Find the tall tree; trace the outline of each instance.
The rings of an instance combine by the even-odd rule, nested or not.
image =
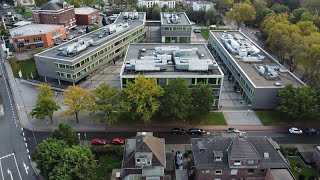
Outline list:
[[[104,17],[102,19],[102,25],[105,26],[107,25],[107,23]]]
[[[157,4],[153,6],[152,11],[152,19],[155,20],[160,20],[160,10],[161,10],[159,6]]]
[[[91,92],[91,99],[89,109],[95,117],[97,116],[98,118],[106,120],[107,123],[110,124],[114,123],[117,119],[118,112],[119,93],[116,87],[111,88],[109,84],[103,83],[96,88],[96,89]]]
[[[137,76],[134,81],[134,83],[129,82],[126,88],[122,90],[122,97],[120,103],[121,110],[125,113],[128,113],[132,119],[136,120],[141,118],[145,123],[150,123],[153,116],[160,108],[160,103],[159,99],[163,94],[163,90],[157,83],[155,79],[147,79],[143,76]]]
[[[174,79],[169,82],[169,86],[168,84],[165,88],[164,96],[161,99],[161,114],[165,117],[175,119],[183,119],[193,114],[193,100],[191,95],[191,91],[188,84],[184,79],[180,78],[177,79]]]
[[[49,97],[43,96],[39,96],[37,101],[35,107],[33,107],[29,115],[34,118],[41,120],[44,120],[47,115],[50,119],[52,124],[53,122],[53,113],[58,110],[60,109],[60,105],[58,104],[53,100]]]
[[[164,4],[161,9],[161,12],[169,12],[169,7],[165,4]]]
[[[274,5],[272,8],[271,6],[271,10],[272,10],[277,14],[286,13],[290,12],[289,8],[286,6],[282,4],[278,4]]]
[[[214,99],[214,97],[211,86],[210,85],[206,85],[202,83],[199,83],[192,91],[192,95],[194,107],[195,113],[199,115],[204,115],[209,113]]]
[[[245,22],[246,21],[250,21],[255,19],[256,17],[256,13],[254,9],[251,4],[245,3],[237,3],[235,4],[234,4],[232,9],[228,12],[226,13],[226,17],[228,21],[235,21],[237,25],[237,28],[239,28],[241,24]]]
[[[213,9],[208,9],[210,10],[206,11],[205,15],[205,19],[207,22],[208,20],[210,24],[215,24],[220,20],[221,20],[219,15],[216,11],[216,10],[212,8]]]
[[[40,84],[40,86],[36,89],[40,90],[40,92],[39,96],[41,96],[52,97],[54,94],[50,87],[46,84]]]
[[[296,25],[299,27],[303,36],[309,36],[309,35],[318,31],[318,29],[314,24],[312,21],[299,21]]]
[[[37,165],[37,167],[40,171],[42,175],[48,179],[50,173],[54,167],[58,165],[61,160],[63,151],[67,146],[66,142],[61,140],[53,139],[48,138],[50,139],[45,140],[37,146],[34,157],[35,157],[35,161]]]
[[[50,1],[47,0],[35,0],[35,3],[37,7],[40,7],[46,3]]]
[[[225,12],[231,8],[233,6],[234,2],[233,0],[219,0],[217,6],[220,11],[224,13]]]
[[[77,8],[81,7],[81,6],[80,2],[75,0],[71,0],[70,3],[72,6],[73,4],[75,8]]]
[[[308,8],[311,12],[319,13],[320,11],[320,1],[318,0],[308,0],[303,2],[306,2],[304,3],[304,7]]]
[[[59,165],[55,166],[50,174],[50,180],[64,179],[68,179],[73,180],[71,179],[84,180],[95,179],[95,170],[97,165],[95,161],[94,156],[88,147],[76,146],[71,146],[73,147],[65,148],[61,156],[61,159]]]
[[[288,85],[283,89],[278,92],[277,105],[277,110],[281,112],[286,113],[292,118],[295,120],[299,120],[307,117],[311,117],[316,114],[319,113],[320,108],[318,103],[319,99],[317,92],[317,91],[311,88],[306,86],[298,87],[296,88],[291,85]]]
[[[66,111],[65,110],[65,115],[71,116],[74,115],[76,116],[76,120],[78,124],[79,122],[78,114],[82,112],[82,111],[86,109],[86,108],[89,103],[89,92],[84,89],[80,87],[76,86],[69,86],[65,92],[64,93],[65,96],[64,105],[68,107]]]
[[[77,136],[72,130],[71,126],[68,124],[59,123],[58,126],[58,128],[54,130],[51,134],[51,138],[57,139],[58,140],[62,140],[66,142],[69,146],[76,145],[80,144],[79,143],[79,140]]]

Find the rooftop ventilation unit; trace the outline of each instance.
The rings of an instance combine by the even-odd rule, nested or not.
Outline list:
[[[78,54],[86,49],[93,44],[93,39],[89,38],[79,38],[78,41],[67,46],[62,48],[62,54],[66,56],[74,55]]]
[[[276,72],[275,67],[274,67],[267,65],[265,66],[258,66],[256,67],[260,75],[265,77],[265,78],[269,80],[273,80],[277,78],[278,77],[278,73]]]

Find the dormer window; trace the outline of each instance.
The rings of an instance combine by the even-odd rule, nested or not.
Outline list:
[[[136,159],[136,162],[139,163],[140,163],[140,159]]]
[[[222,151],[213,151],[214,159],[214,161],[222,161],[222,157],[223,157]]]
[[[222,158],[220,157],[215,157],[214,160],[217,161],[222,161]]]
[[[252,165],[256,162],[253,160],[248,160],[247,163],[248,165]]]
[[[234,161],[234,165],[237,166],[241,166],[241,161]]]

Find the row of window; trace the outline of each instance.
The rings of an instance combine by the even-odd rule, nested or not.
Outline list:
[[[19,49],[25,46],[26,46],[26,49],[30,50],[31,49],[31,45],[30,44],[26,45],[25,45],[22,43],[17,43],[16,45],[18,49],[19,47]],[[43,47],[43,43],[36,43],[35,46],[37,48]]]
[[[191,27],[186,27],[180,26],[178,27],[163,27],[160,29],[167,31],[191,31]]]
[[[238,169],[231,169],[230,175],[237,175],[238,171]],[[254,174],[255,170],[253,169],[249,169],[248,168],[247,173],[250,175]],[[222,175],[222,170],[215,170],[215,175]],[[265,169],[260,169],[260,173],[265,173]],[[208,173],[210,172],[205,172]],[[208,169],[207,171],[209,171]]]
[[[75,70],[88,63],[89,62],[94,60],[101,55],[105,54],[106,53],[110,50],[112,49],[121,43],[126,41],[132,37],[143,31],[143,29],[139,29],[141,30],[135,32],[129,36],[128,36],[105,48],[90,56],[78,63],[74,65],[68,65],[59,63],[57,64],[56,65],[57,68],[66,69]],[[113,56],[116,52],[115,51],[105,55],[108,57],[109,57]],[[130,42],[134,42],[141,38],[142,35],[133,40]]]
[[[190,43],[191,41],[191,37],[165,37],[165,43]]]
[[[185,81],[190,85],[197,85],[199,83],[214,85],[220,85],[221,83],[221,78],[185,78]],[[175,80],[172,78],[157,78],[157,84],[161,85],[159,86],[164,86],[169,85],[172,80]],[[134,80],[134,78],[123,78],[122,80],[122,84],[125,85],[129,83],[127,82],[133,82]]]

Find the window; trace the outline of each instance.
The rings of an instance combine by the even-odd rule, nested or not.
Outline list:
[[[28,39],[23,40],[26,42],[24,43],[30,43],[30,40]]]
[[[35,37],[34,40],[34,42],[40,42],[42,40],[41,37]]]
[[[248,165],[252,165],[256,162],[254,160],[248,160]]]
[[[237,175],[238,169],[231,169],[231,173],[229,174],[233,175]]]
[[[136,159],[136,163],[137,161],[139,164],[140,160],[141,159]]]
[[[29,50],[31,50],[31,46],[30,45],[26,45],[26,49]]]
[[[241,161],[234,161],[234,165],[237,166],[241,166]]]
[[[254,169],[249,169],[248,172],[248,174],[253,174],[254,173]]]
[[[215,175],[221,175],[222,174],[222,170],[216,170],[215,173]]]
[[[214,161],[222,161],[222,158],[220,157],[215,157]]]
[[[43,47],[43,44],[41,43],[37,43],[35,44],[36,48]]]

